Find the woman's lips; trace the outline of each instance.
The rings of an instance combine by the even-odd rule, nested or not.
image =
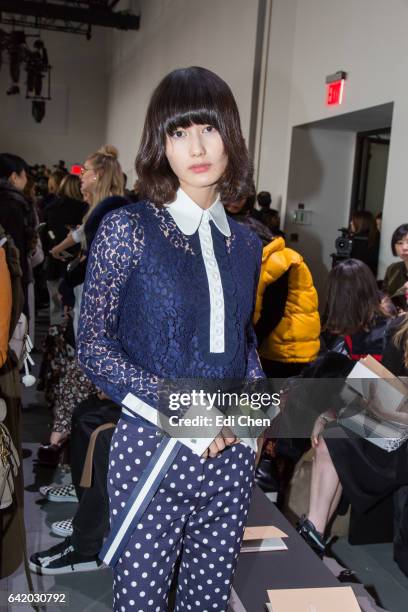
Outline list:
[[[201,165],[196,165],[190,166],[190,170],[191,170],[196,173],[200,173],[207,172],[209,169],[211,165],[212,164],[199,164]]]

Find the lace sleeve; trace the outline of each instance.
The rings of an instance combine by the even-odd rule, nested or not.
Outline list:
[[[125,397],[129,392],[150,406],[157,404],[157,392],[158,378],[130,361],[118,338],[118,327],[119,317],[127,314],[120,312],[121,297],[130,274],[137,266],[143,251],[144,243],[143,228],[136,222],[136,216],[122,208],[105,217],[92,244],[83,295],[78,336],[78,359],[83,369],[96,386],[102,390],[116,403],[122,404]]]
[[[257,339],[252,319],[248,327],[247,332],[248,355],[245,379],[249,380],[265,378],[265,375],[263,371],[257,351]],[[262,242],[253,234],[250,236],[253,240],[252,248],[255,252],[256,262],[256,272],[254,282],[253,313],[254,312],[261,267],[262,253]]]

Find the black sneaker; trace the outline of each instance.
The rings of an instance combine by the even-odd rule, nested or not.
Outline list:
[[[38,574],[45,575],[63,574],[73,572],[93,571],[98,569],[103,565],[97,556],[86,556],[76,552],[71,544],[70,538],[66,538],[65,540],[47,550],[31,555],[29,563],[30,570]]]
[[[317,530],[313,523],[308,519],[307,519],[306,515],[303,515],[297,525],[297,531],[301,536],[309,545],[320,558],[322,558],[326,551],[326,546],[323,534],[317,531]]]

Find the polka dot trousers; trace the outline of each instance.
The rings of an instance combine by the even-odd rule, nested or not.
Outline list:
[[[186,447],[181,449],[127,544],[114,570],[114,612],[167,612],[168,593],[173,577],[176,560],[179,564],[175,610],[178,612],[192,610],[201,612],[227,609],[233,575],[239,552],[253,485],[255,452],[240,443],[228,448],[214,459],[201,459]],[[141,420],[142,426],[121,418],[112,438],[108,479],[111,525],[122,509],[161,440],[155,429]]]

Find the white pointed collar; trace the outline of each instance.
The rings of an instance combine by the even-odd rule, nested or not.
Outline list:
[[[179,187],[175,201],[167,205],[166,208],[169,212],[177,225],[182,232],[187,235],[191,235],[195,233],[199,227],[204,213],[208,214],[211,220],[213,221],[217,228],[224,236],[229,237],[231,233],[225,209],[218,197],[209,209],[204,210],[198,205]]]

